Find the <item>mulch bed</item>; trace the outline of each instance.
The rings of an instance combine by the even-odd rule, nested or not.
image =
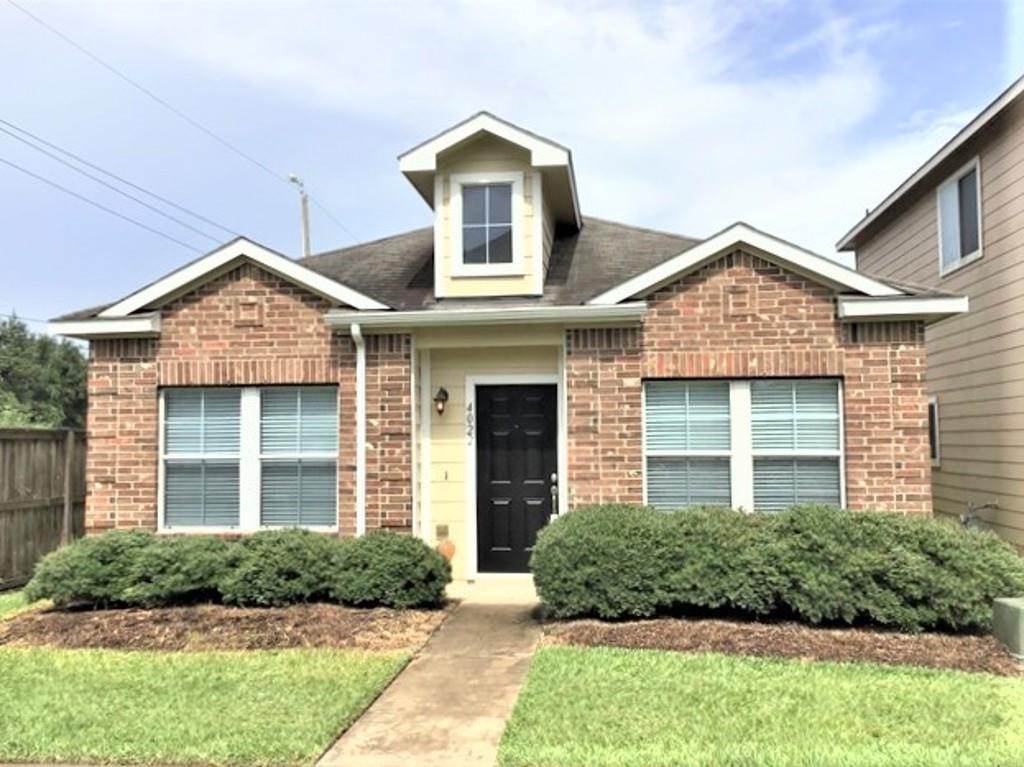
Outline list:
[[[134,609],[83,611],[46,610],[29,612],[0,623],[0,646],[46,646],[64,648],[105,648],[123,650],[195,651],[204,650],[261,650],[310,647],[359,649],[373,651],[414,651],[420,648],[449,614],[446,610],[355,609],[325,604],[313,604],[279,608],[251,609],[213,605],[145,610]]]
[[[909,665],[1016,676],[1023,674],[1022,666],[992,637],[939,634],[904,634],[856,628],[830,628],[810,627],[790,622],[766,623],[735,620],[666,618],[638,621],[609,623],[593,620],[581,620],[547,624],[545,630],[545,643],[701,652],[832,661],[867,662],[894,665]]]

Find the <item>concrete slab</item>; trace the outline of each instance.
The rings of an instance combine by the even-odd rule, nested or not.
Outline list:
[[[535,604],[496,604],[465,599],[414,659],[369,709],[334,745],[318,763],[319,767],[450,767],[494,767],[498,745],[514,705],[540,635],[540,626],[534,619]]]
[[[518,575],[484,576],[471,581],[457,581],[450,584],[447,589],[448,598],[490,604],[512,604],[533,605],[539,602],[532,575]]]

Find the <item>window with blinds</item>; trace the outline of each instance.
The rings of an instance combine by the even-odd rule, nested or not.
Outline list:
[[[838,382],[831,380],[755,380],[750,382],[753,466],[754,509],[761,511],[777,511],[800,503],[821,503],[837,505],[841,504],[840,467],[840,427]]]
[[[777,511],[798,503],[842,504],[842,446],[839,381],[820,379],[761,379],[736,381],[650,381],[645,384],[645,483],[647,504],[668,511],[698,504],[730,506],[761,511]]]
[[[247,529],[288,526],[329,527],[336,526],[338,429],[337,390],[333,385],[253,388],[171,388],[162,391],[162,526],[166,529],[212,528]]]
[[[263,389],[261,395],[260,441],[261,461],[261,489],[260,520],[261,526],[331,526],[336,520],[337,479],[336,467],[338,422],[336,390],[332,387],[281,387]]]
[[[234,527],[239,525],[240,389],[169,389],[164,394],[164,527]]]
[[[731,473],[730,390],[728,381],[659,381],[647,383],[645,396],[646,408],[645,433],[648,504],[661,509],[676,509],[693,505],[731,505]]]

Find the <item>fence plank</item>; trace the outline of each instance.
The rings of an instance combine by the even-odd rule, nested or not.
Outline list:
[[[84,534],[85,483],[84,470],[86,445],[84,435],[64,430],[32,429],[0,429],[0,589],[19,585],[28,580],[37,561],[60,545],[66,516],[69,510],[72,538]]]

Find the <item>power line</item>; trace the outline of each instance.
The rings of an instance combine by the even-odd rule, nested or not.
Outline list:
[[[0,317],[4,317],[10,319],[15,319],[27,322],[47,324],[50,321],[37,318],[29,317],[12,313],[6,313],[0,312]]]
[[[220,144],[225,148],[257,167],[268,175],[285,184],[291,183],[287,175],[279,173],[272,168],[236,146],[135,80],[38,16],[34,14],[13,0],[6,0],[10,5],[122,80],[161,106]],[[360,242],[359,238],[310,194],[310,199],[338,226],[356,242]]]
[[[112,191],[126,198],[187,229],[216,243],[221,242],[218,238],[160,209],[80,168],[43,148],[36,145],[0,125],[0,132],[4,133],[18,141],[43,154]]]
[[[0,158],[1,163],[21,172],[39,181],[63,192],[122,220],[195,252],[202,253],[203,251],[195,246],[119,212],[33,172],[4,158]]]
[[[175,209],[187,214],[232,236],[240,236],[238,232],[206,217],[186,207],[172,201],[95,164],[68,150],[48,141],[24,128],[4,119],[0,119],[0,124],[4,125],[27,136],[41,144],[72,158],[78,162]]]

